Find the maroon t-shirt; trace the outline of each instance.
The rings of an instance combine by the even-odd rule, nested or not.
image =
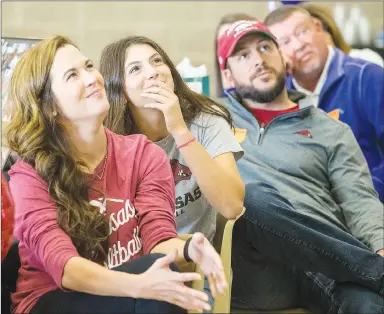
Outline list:
[[[177,237],[174,213],[175,203],[174,181],[169,162],[163,150],[141,135],[125,136],[115,135],[105,128],[108,141],[108,153],[106,164],[102,161],[94,172],[100,176],[105,165],[104,173],[101,179],[93,176],[92,185],[101,191],[105,197],[98,192],[90,191],[90,203],[100,208],[100,212],[107,216],[110,228],[108,257],[106,263],[107,268],[113,268],[150,252],[160,241]],[[10,171],[10,187],[15,205],[15,237],[20,240],[19,251],[21,262],[16,292],[11,296],[16,313],[28,313],[39,298],[49,291],[62,288],[61,284],[64,267],[67,261],[78,254],[70,238],[57,224],[57,207],[48,193],[47,184],[31,166],[19,160]]]
[[[268,125],[272,119],[282,114],[299,111],[299,107],[297,104],[296,106],[288,109],[282,110],[272,110],[260,109],[250,108],[251,112],[258,121],[260,125],[263,125],[264,127]]]

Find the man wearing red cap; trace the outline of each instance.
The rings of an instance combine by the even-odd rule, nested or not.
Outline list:
[[[384,293],[384,209],[373,186],[367,163],[351,130],[347,125],[330,117],[323,111],[312,106],[299,109],[298,103],[303,95],[286,91],[285,87],[286,65],[274,37],[266,26],[257,21],[240,21],[233,24],[218,40],[218,59],[225,76],[235,86],[235,91],[228,96],[236,130],[236,136],[246,154],[238,163],[239,172],[246,184],[245,213],[235,224],[233,236],[233,270],[232,305],[236,307],[264,309],[279,309],[295,307],[305,307],[317,312],[336,313],[384,313],[383,297]]]

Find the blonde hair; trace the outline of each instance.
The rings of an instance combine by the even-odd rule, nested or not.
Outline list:
[[[59,225],[71,238],[80,255],[84,257],[101,263],[105,260],[107,244],[108,226],[105,218],[99,213],[98,209],[90,205],[88,197],[89,188],[80,167],[85,165],[71,154],[71,142],[66,140],[67,133],[64,126],[60,121],[60,115],[53,115],[56,110],[56,101],[51,86],[50,73],[55,56],[58,50],[67,45],[75,46],[69,38],[62,36],[57,36],[40,42],[25,53],[15,67],[11,80],[9,90],[9,100],[11,104],[11,120],[6,130],[6,140],[10,148],[18,154],[23,161],[33,166],[39,176],[47,182],[49,193],[57,207],[57,219]]]
[[[311,16],[309,12],[305,9],[299,6],[293,5],[285,5],[283,6],[278,8],[267,15],[263,22],[266,26],[270,26],[284,21],[290,17],[292,15],[297,12],[299,12],[309,17],[310,18]]]
[[[344,53],[349,54],[351,48],[349,44],[345,40],[332,15],[331,10],[326,7],[319,5],[308,3],[304,3],[300,5],[300,6],[308,11],[310,15],[314,18],[318,19],[322,24],[324,31],[330,34],[332,40],[335,47],[343,51]]]

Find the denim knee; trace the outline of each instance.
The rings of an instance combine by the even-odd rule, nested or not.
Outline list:
[[[149,263],[152,265],[155,261],[167,255],[163,254],[164,253],[152,253],[144,256],[148,259],[149,259]],[[169,266],[172,271],[180,272],[180,270],[176,263],[174,262],[169,265]]]
[[[246,184],[245,189],[246,193],[245,194],[245,198],[244,203],[246,207],[246,208],[250,206],[263,206],[264,204],[268,204],[275,195],[278,194],[278,190],[271,185],[261,182],[254,182]]]
[[[293,205],[284,197],[280,193],[276,188],[268,183],[262,182],[254,182],[246,184],[246,191],[244,205],[246,209],[246,213],[245,217],[251,217],[253,213],[262,211],[270,213],[274,212],[278,213],[281,209],[294,210]]]
[[[129,261],[119,266],[114,268],[114,270],[128,273],[139,274],[143,273],[149,269],[155,262],[157,260],[165,256],[165,254],[157,253],[151,253],[153,254],[148,254],[140,257],[131,261]],[[170,269],[174,271],[179,271],[178,267],[175,263],[171,263],[170,265]]]

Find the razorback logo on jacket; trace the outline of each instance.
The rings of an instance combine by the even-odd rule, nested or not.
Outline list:
[[[296,132],[293,134],[297,134],[309,137],[310,138],[312,138],[312,135],[309,130],[301,130]]]
[[[170,162],[174,178],[175,184],[176,185],[180,182],[184,180],[188,180],[191,178],[192,174],[192,173],[189,168],[179,163],[180,162],[176,159],[172,159]]]

